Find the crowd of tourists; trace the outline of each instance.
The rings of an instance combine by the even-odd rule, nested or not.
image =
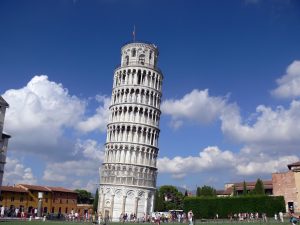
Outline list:
[[[190,225],[194,225],[195,221],[193,212],[191,210],[186,213],[178,210],[179,211],[163,212],[158,212],[150,214],[146,214],[138,219],[135,213],[127,214],[128,213],[120,214],[119,221],[123,223],[151,223],[154,225],[159,225],[162,223],[184,223]],[[228,215],[228,220],[232,222],[268,222],[271,218],[268,219],[266,213],[250,212],[252,213],[236,213]],[[105,219],[100,216],[86,212],[82,215],[73,210],[68,214],[62,215],[66,221],[81,222],[93,222],[106,221],[105,224],[111,219],[109,218]],[[16,208],[9,208],[2,206],[0,209],[0,215],[2,218],[7,217],[15,217],[24,218],[28,217],[22,209]],[[296,225],[300,221],[300,217],[293,212],[294,211],[289,211],[288,213],[290,225]],[[284,216],[283,212],[279,212],[274,214],[273,221],[280,223],[284,223]],[[33,207],[29,216],[33,218],[37,216],[37,209]],[[214,217],[214,221],[219,220],[219,216],[217,212]]]
[[[252,213],[238,213],[230,214],[228,215],[228,219],[231,221],[245,221],[249,222],[254,221],[252,222],[257,221],[268,222],[268,219],[266,213],[250,212]],[[279,217],[279,220],[282,222],[284,222],[283,217],[283,213],[281,212],[278,213]],[[276,215],[276,221],[278,218],[276,213]]]
[[[81,214],[77,212],[74,212],[74,210],[70,210],[72,211],[68,214],[65,214],[64,216],[66,221],[83,222],[93,222],[97,221],[96,215],[94,214],[92,214],[87,211],[85,213]]]
[[[28,212],[30,213],[25,212],[23,207],[20,208],[10,207],[1,206],[0,209],[0,214],[1,218],[8,217],[14,217],[23,218],[27,218],[28,215],[37,216],[37,209],[35,208],[30,208],[32,209]]]
[[[135,213],[128,214],[126,213],[121,213],[120,218],[119,216],[119,221],[124,223],[131,222],[131,223],[140,222],[144,223],[144,222],[160,224],[161,223],[165,223],[174,222],[183,223],[187,222],[187,218],[186,213],[182,212],[178,213],[160,212],[155,212],[157,213],[148,214],[144,214],[144,216],[139,218],[135,215]]]
[[[140,222],[146,222],[158,225],[161,223],[183,223],[191,225],[195,224],[194,214],[191,209],[188,213],[183,212],[157,212],[150,215],[145,215],[141,218],[137,218],[134,213],[129,214],[125,213],[120,215],[120,222],[126,223],[129,222],[133,223]],[[268,218],[266,213],[250,212],[252,213],[236,213],[227,215],[230,222],[268,222],[271,220],[280,223],[284,223],[284,216],[283,212],[275,213],[273,218]],[[290,213],[288,214],[292,225],[297,225],[297,222],[299,222],[299,217],[294,214]],[[220,216],[216,213],[213,219],[214,221],[218,221]]]

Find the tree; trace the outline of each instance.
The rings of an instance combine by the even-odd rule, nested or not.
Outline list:
[[[97,187],[94,200],[93,205],[93,211],[96,212],[98,211],[98,204],[99,196],[98,189]]]
[[[257,179],[257,181],[255,185],[255,187],[252,192],[254,193],[252,194],[259,195],[265,195],[265,192],[264,185],[261,179]]]
[[[209,196],[213,197],[216,196],[216,191],[213,187],[204,185],[203,187],[198,187],[197,190],[197,194],[196,192],[197,196],[201,197],[200,196],[210,197]]]
[[[236,187],[237,186],[233,185],[233,196],[237,196],[237,192]]]
[[[247,195],[248,194],[247,190],[247,186],[245,180],[243,183],[243,195]]]
[[[188,191],[186,189],[185,192],[184,196],[187,197],[188,195]]]
[[[158,212],[156,211],[160,212],[165,210],[164,200],[163,195],[162,197],[157,189],[155,192],[155,198],[154,211],[155,211]]]
[[[94,199],[93,198],[91,193],[85,190],[79,189],[74,190],[78,193],[77,199],[77,203],[80,204],[92,204]]]
[[[164,185],[166,186],[162,186],[159,188],[159,192],[160,198],[163,198],[163,201],[165,206],[164,210],[177,209],[182,209],[183,207],[183,195],[176,187],[169,185]]]

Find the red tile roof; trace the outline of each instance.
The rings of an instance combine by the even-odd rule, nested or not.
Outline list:
[[[26,188],[24,189],[29,190],[39,191],[48,192],[58,192],[73,193],[77,193],[77,192],[72,190],[61,187],[57,187],[43,186],[34,185],[24,184],[18,184],[17,186],[22,188]]]
[[[13,186],[0,186],[1,193],[2,192],[17,192],[24,193],[28,193],[28,191],[22,188]]]
[[[30,185],[26,184],[19,184],[16,186],[21,187],[22,187],[26,189],[27,190],[42,191],[48,192],[51,191],[50,189],[45,186]]]
[[[56,192],[62,192],[73,193],[77,193],[77,192],[72,190],[61,187],[51,187],[47,186],[47,189],[48,187],[51,191]]]
[[[272,189],[273,187],[273,185],[272,180],[264,180],[262,181],[265,189]],[[234,185],[236,187],[234,188],[238,191],[245,189],[244,188],[244,182],[239,182],[237,183],[233,183],[231,188],[233,188]],[[246,186],[248,190],[253,190],[255,187],[256,182],[246,182]],[[227,191],[229,189],[228,187]]]
[[[232,191],[232,190],[233,189],[229,188],[225,190],[217,190],[216,193],[218,195],[231,195]]]

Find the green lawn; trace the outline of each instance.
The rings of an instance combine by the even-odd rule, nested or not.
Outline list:
[[[93,223],[89,222],[78,222],[58,221],[45,221],[47,222],[39,221],[4,221],[3,220],[2,225],[40,225],[38,224],[45,225],[63,225],[80,224],[84,224],[88,225]],[[282,223],[276,222],[272,220],[266,223],[260,222],[231,222],[231,223],[227,220],[223,220],[221,219],[216,222],[217,221],[208,221],[204,222],[196,221],[196,225],[216,225],[220,224],[233,225],[261,225],[265,224],[270,225],[290,225],[290,224],[287,219],[284,223]],[[161,223],[161,225],[188,225],[185,223]],[[124,224],[127,225],[139,225],[137,224],[144,225],[152,225],[149,223],[126,223]],[[115,222],[114,223],[110,223],[108,224],[115,225],[124,225],[123,223],[119,223]]]

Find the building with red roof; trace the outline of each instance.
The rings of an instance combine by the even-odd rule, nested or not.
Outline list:
[[[77,211],[77,198],[78,194],[73,190],[68,189],[61,187],[55,187],[36,185],[22,184],[18,184],[14,186],[0,186],[1,193],[0,200],[0,207],[4,206],[7,208],[18,208],[22,211],[31,214],[35,211],[33,210],[38,207],[39,193],[42,193],[42,213],[45,214],[51,213],[58,214],[69,214],[73,209],[73,213]],[[83,214],[85,212],[78,212]]]

